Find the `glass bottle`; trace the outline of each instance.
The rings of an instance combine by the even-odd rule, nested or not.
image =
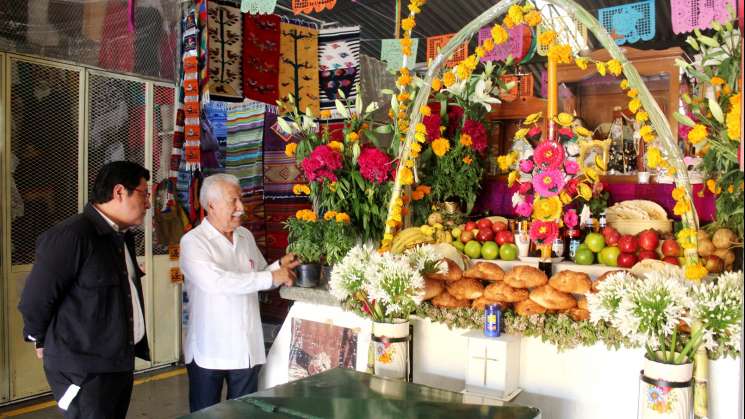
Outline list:
[[[580,230],[573,228],[567,230],[567,243],[565,251],[565,259],[569,260],[573,260],[579,247],[581,243],[580,238]]]

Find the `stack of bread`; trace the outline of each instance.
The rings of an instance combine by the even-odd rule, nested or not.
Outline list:
[[[672,223],[668,218],[667,214],[664,208],[655,202],[646,200],[629,200],[616,203],[606,209],[607,223],[616,229],[619,233],[624,234],[634,235],[646,229],[653,229],[665,233],[672,231]]]
[[[465,271],[452,261],[445,259],[448,266],[448,273],[430,275],[425,278],[426,290],[425,300],[431,299],[434,306],[449,308],[471,307],[482,311],[487,304],[498,304],[503,310],[512,306],[518,314],[523,315],[546,313],[565,313],[577,321],[589,319],[589,313],[584,295],[591,291],[592,281],[587,274],[571,271],[562,271],[549,278],[541,271],[531,266],[516,266],[506,274],[497,264],[486,262],[478,262]]]

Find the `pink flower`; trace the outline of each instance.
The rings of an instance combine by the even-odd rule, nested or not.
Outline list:
[[[537,126],[533,126],[528,132],[526,136],[526,137],[529,141],[533,142],[537,140],[541,137],[542,133],[542,132],[541,128]]]
[[[566,185],[566,192],[571,196],[572,196],[576,195],[577,191],[577,186],[580,180],[576,178],[572,178]]]
[[[316,147],[311,154],[302,161],[302,166],[306,177],[310,182],[326,179],[335,182],[337,178],[333,171],[340,169],[343,165],[341,154],[324,144]]]
[[[531,216],[533,208],[532,201],[532,197],[526,197],[526,200],[516,206],[515,209],[516,214],[526,218]]]
[[[426,116],[422,118],[422,123],[426,126],[427,137],[429,141],[433,141],[440,137],[440,126],[442,122],[439,114],[433,114]]]
[[[571,229],[577,226],[578,222],[578,216],[575,209],[568,209],[565,213],[563,219],[564,223],[567,227]]]
[[[554,241],[558,234],[558,225],[554,222],[546,222],[538,220],[534,220],[531,224],[529,235],[531,239],[538,244],[550,244]]]
[[[572,175],[573,175],[577,174],[579,170],[579,166],[577,162],[572,160],[566,160],[564,163],[564,167],[567,174]]]
[[[525,195],[531,192],[532,188],[532,183],[530,182],[519,183],[518,191],[521,195]]]
[[[484,152],[487,147],[487,133],[486,129],[483,124],[479,122],[474,120],[469,119],[465,121],[463,128],[461,132],[469,135],[472,139],[472,145],[473,149],[480,153]]]
[[[534,190],[542,197],[551,197],[559,194],[564,185],[563,175],[559,170],[553,169],[542,171],[535,175],[534,174],[532,182]]]
[[[564,161],[564,156],[565,156],[563,148],[559,143],[551,141],[544,141],[537,146],[534,152],[533,160],[536,165],[543,169],[559,169],[562,165]]]
[[[558,135],[563,138],[569,140],[567,139],[571,139],[574,137],[574,133],[571,128],[567,127],[563,127],[558,130]]]
[[[360,168],[360,173],[363,178],[371,182],[381,184],[389,179],[389,175],[392,167],[389,156],[382,151],[372,146],[364,146],[358,159],[358,163]]]
[[[531,173],[534,167],[533,161],[529,159],[525,159],[520,161],[519,166],[520,170],[525,173]]]

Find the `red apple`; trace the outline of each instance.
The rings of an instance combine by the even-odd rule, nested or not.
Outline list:
[[[478,230],[487,230],[485,229],[491,230],[492,228],[492,223],[489,219],[485,218],[482,218],[476,222]]]
[[[460,241],[465,244],[466,243],[474,239],[474,234],[469,230],[465,231],[463,231],[460,236]]]
[[[618,231],[612,230],[614,231],[609,231],[607,235],[604,235],[606,244],[608,246],[613,246],[617,245],[621,237],[620,233],[616,232]]]
[[[610,226],[607,226],[603,228],[602,232],[603,236],[606,236],[612,232],[617,232],[617,231],[614,227]]]
[[[659,260],[659,258],[656,252],[652,250],[641,250],[639,253],[638,257],[639,261],[645,260],[646,259],[650,259]]]
[[[464,227],[464,231],[468,231],[469,232],[474,229],[478,227],[477,226],[476,222],[472,221],[467,221]]]
[[[514,243],[514,235],[508,230],[502,230],[496,234],[495,240],[497,244],[501,246],[506,243]]]
[[[499,221],[492,223],[492,230],[496,233],[498,233],[500,231],[507,230],[508,227],[506,223]]]
[[[659,243],[658,235],[655,231],[651,230],[645,230],[638,234],[639,245],[642,249],[652,251],[656,249]]]
[[[681,249],[677,241],[673,239],[666,239],[662,244],[662,255],[670,257],[676,257],[681,256]]]
[[[665,256],[663,259],[664,262],[669,263],[675,265],[679,265],[678,257],[672,256]]]
[[[631,235],[624,235],[620,237],[618,243],[619,249],[624,253],[635,253],[638,249],[638,241],[636,237]]]
[[[631,253],[621,253],[618,257],[617,261],[617,265],[620,267],[627,268],[631,268],[637,262],[637,258],[635,254]]]
[[[477,235],[476,236],[476,240],[477,240],[483,243],[484,242],[490,241],[494,240],[495,233],[490,229],[486,228],[488,229],[479,229],[479,231]]]

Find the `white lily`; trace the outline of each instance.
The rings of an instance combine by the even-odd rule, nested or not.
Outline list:
[[[445,91],[450,92],[452,95],[462,97],[465,91],[466,91],[467,81],[468,80],[462,80],[456,83],[455,83],[451,86],[449,88],[445,89]]]
[[[477,83],[475,87],[474,91],[470,98],[471,102],[478,103],[484,106],[487,111],[491,111],[491,104],[502,103],[499,99],[490,95],[492,88],[492,81],[488,80],[480,79]]]

